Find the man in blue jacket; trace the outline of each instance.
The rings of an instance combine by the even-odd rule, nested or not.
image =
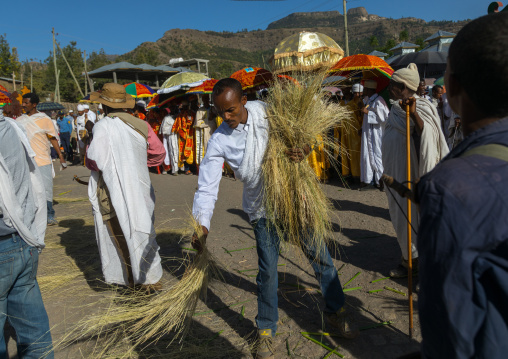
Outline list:
[[[68,161],[72,161],[72,149],[70,145],[71,135],[73,127],[72,125],[73,119],[71,116],[64,116],[64,113],[61,109],[58,113],[57,123],[60,133],[60,140]]]
[[[488,15],[472,21],[459,32],[450,47],[445,82],[449,103],[453,110],[460,115],[465,139],[429,173],[422,177],[417,187],[421,213],[418,244],[420,279],[419,310],[422,333],[422,358],[507,358],[508,352],[508,142],[508,47],[508,12]]]

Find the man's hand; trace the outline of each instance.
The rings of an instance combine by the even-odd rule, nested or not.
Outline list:
[[[413,97],[409,97],[411,98],[406,98],[400,101],[399,100],[399,104],[405,112],[406,109],[406,106],[409,105],[409,112],[411,117],[414,118],[416,113],[416,99]]]
[[[361,111],[363,114],[367,114],[369,113],[368,106],[364,106],[361,110]]]
[[[305,157],[307,155],[311,152],[311,147],[308,145],[303,146],[305,147],[299,148],[293,148],[285,150],[285,154],[290,158],[290,160],[296,163],[301,162]]]
[[[202,252],[204,248],[202,245],[201,241],[200,241],[198,236],[197,233],[194,233],[192,237],[191,243],[192,247],[198,251],[198,253],[202,253]],[[209,232],[208,233],[208,229],[204,226],[201,226],[203,233],[203,239],[206,244],[206,239]]]

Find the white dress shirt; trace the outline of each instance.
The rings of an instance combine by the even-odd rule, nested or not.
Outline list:
[[[245,106],[248,112],[248,116],[246,124],[239,124],[236,129],[231,129],[225,121],[221,125],[213,134],[208,143],[207,151],[200,167],[198,185],[198,189],[195,194],[193,205],[193,214],[200,224],[210,230],[210,223],[218,193],[220,181],[222,177],[222,167],[225,160],[236,174],[243,160],[245,151],[248,133],[251,128],[252,122],[257,120],[254,116],[255,111],[252,110],[259,107],[258,101],[253,101]],[[258,219],[263,212],[261,208],[262,204],[260,200],[263,188],[262,181],[254,188],[248,188],[244,183],[243,200],[243,205],[244,211],[248,214],[251,221]],[[252,105],[253,109],[249,110]]]

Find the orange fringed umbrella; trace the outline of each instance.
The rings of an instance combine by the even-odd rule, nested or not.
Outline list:
[[[255,87],[264,84],[268,84],[273,80],[273,76],[271,72],[265,69],[257,67],[248,67],[235,72],[230,77],[235,79],[239,81],[242,85],[242,89],[246,89]]]
[[[355,78],[364,79],[376,78],[378,81],[378,91],[380,91],[387,86],[394,71],[386,62],[377,56],[359,54],[346,57],[337,62],[328,72],[336,76],[342,76],[348,78]]]
[[[213,88],[218,81],[219,80],[213,79],[212,79],[204,81],[201,85],[190,89],[185,93],[188,94],[211,94],[213,90]]]

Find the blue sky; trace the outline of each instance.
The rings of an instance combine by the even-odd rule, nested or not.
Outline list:
[[[51,28],[55,26],[58,41],[63,45],[76,40],[78,47],[90,53],[104,48],[107,54],[121,54],[131,50],[141,43],[147,41],[156,41],[168,30],[175,28],[222,31],[235,31],[243,29],[265,29],[269,23],[295,12],[339,10],[342,14],[342,0],[293,0],[271,1],[193,0],[185,1],[165,0],[135,1],[131,0],[73,1],[68,2],[49,0],[45,2],[31,0],[20,3],[11,2],[2,5],[2,18],[0,22],[0,34],[7,34],[7,39],[11,47],[17,47],[20,59],[31,58],[44,60],[52,49]],[[461,20],[469,18],[473,19],[486,14],[490,0],[427,0],[423,1],[407,0],[352,0],[348,2],[348,8],[363,6],[369,13],[391,18],[416,17],[426,20]]]

